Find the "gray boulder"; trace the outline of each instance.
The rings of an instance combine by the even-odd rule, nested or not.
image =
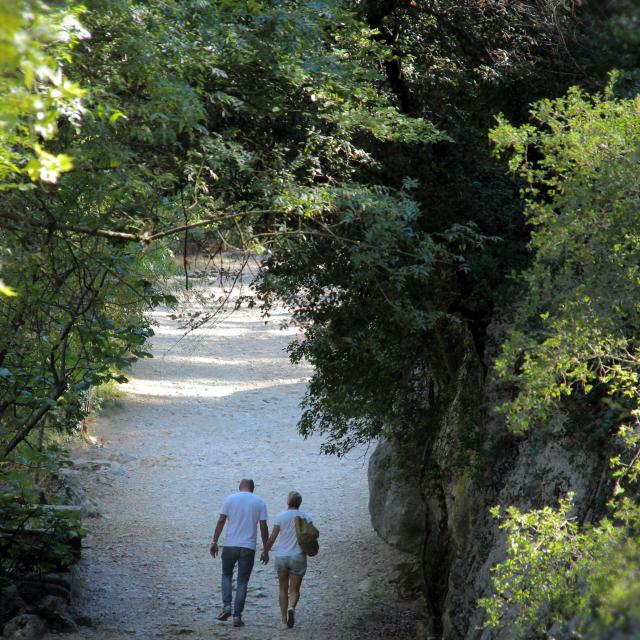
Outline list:
[[[46,576],[42,579],[23,579],[18,582],[17,587],[20,597],[24,599],[28,604],[33,605],[37,604],[45,597],[49,595],[56,596],[67,601],[70,601],[70,591],[67,585],[62,584],[57,581],[47,581]]]
[[[10,584],[0,589],[0,627],[9,620],[26,607],[26,604],[19,594],[15,584]]]
[[[388,543],[404,551],[417,553],[422,546],[425,524],[425,506],[420,494],[420,487],[418,483],[400,475],[396,462],[394,449],[390,443],[383,441],[377,447],[369,459],[368,478],[370,491],[369,508],[372,524],[379,536]]]
[[[69,611],[65,600],[52,595],[48,595],[41,600],[37,607],[37,614],[46,620],[50,628],[54,630],[66,632],[74,632],[78,630],[78,626]]]
[[[46,624],[42,619],[35,615],[31,614],[21,614],[11,620],[5,625],[2,637],[5,640],[40,640],[45,634],[47,630]]]

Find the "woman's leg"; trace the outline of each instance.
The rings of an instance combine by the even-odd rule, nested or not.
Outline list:
[[[295,609],[300,597],[300,589],[303,576],[289,574],[289,597],[288,606]]]
[[[287,621],[287,612],[289,596],[289,573],[285,571],[278,571],[279,585],[279,602],[281,614],[281,620],[284,625]]]

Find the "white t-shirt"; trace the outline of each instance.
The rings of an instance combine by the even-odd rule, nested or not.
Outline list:
[[[230,495],[226,498],[220,510],[220,514],[227,516],[227,528],[224,546],[234,546],[252,549],[256,548],[257,529],[258,521],[268,519],[266,503],[258,496],[248,491],[241,491]]]
[[[295,517],[299,516],[311,523],[312,519],[310,515],[303,511],[298,509],[288,509],[277,514],[274,520],[274,525],[278,525],[280,528],[276,550],[276,556],[287,556],[303,554],[303,551],[297,541],[295,529]]]

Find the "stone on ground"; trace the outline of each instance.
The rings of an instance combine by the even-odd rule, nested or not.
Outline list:
[[[2,636],[3,640],[39,640],[43,637],[47,630],[46,624],[42,619],[35,615],[31,614],[21,614],[11,620],[5,625]]]

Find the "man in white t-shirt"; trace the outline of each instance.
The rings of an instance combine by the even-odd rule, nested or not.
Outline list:
[[[233,612],[233,625],[237,627],[244,626],[242,615],[246,598],[248,582],[254,565],[257,533],[257,527],[259,523],[263,549],[269,537],[267,521],[268,517],[266,504],[261,498],[253,494],[255,485],[252,479],[243,479],[240,483],[238,492],[230,495],[224,500],[216,526],[210,548],[210,554],[214,559],[218,554],[218,540],[226,522],[228,524],[225,541],[222,551],[222,589],[223,609],[217,617],[218,620],[226,620],[232,615],[232,580],[234,568],[238,564],[237,584]],[[268,558],[263,555],[261,559],[264,565],[268,562]]]

